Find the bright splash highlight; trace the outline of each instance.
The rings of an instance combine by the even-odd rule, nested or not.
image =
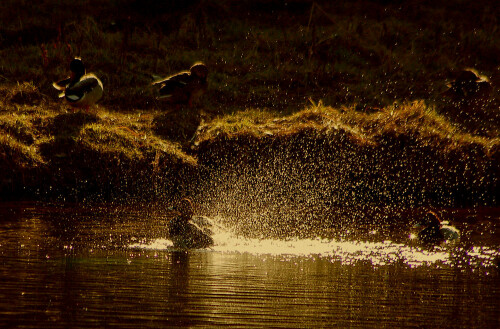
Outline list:
[[[454,249],[446,249],[437,247],[430,250],[385,240],[378,242],[355,241],[328,239],[288,239],[284,240],[264,238],[263,239],[239,237],[219,226],[214,226],[214,232],[213,237],[215,242],[214,246],[205,250],[222,253],[246,253],[256,255],[267,255],[286,258],[295,257],[304,257],[309,258],[318,257],[348,265],[360,262],[369,263],[373,266],[381,266],[393,264],[399,264],[413,267],[435,265],[450,265],[454,263]],[[129,249],[164,251],[176,251],[172,241],[166,238],[159,238],[148,241],[142,241],[131,243]],[[482,249],[469,253],[467,257],[481,258],[494,256],[496,252]]]

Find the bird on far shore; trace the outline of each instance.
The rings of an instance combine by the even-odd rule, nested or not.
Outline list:
[[[423,229],[419,232],[417,236],[420,241],[427,244],[438,244],[445,241],[451,241],[459,239],[460,235],[459,230],[452,226],[447,225],[448,223],[440,220],[437,214],[432,211],[428,211],[424,216],[415,226],[420,228],[423,227]]]
[[[208,69],[206,65],[200,62],[196,62],[188,71],[183,71],[163,79],[153,82],[152,85],[160,87],[159,92],[159,96],[157,99],[165,101],[178,107],[183,105],[187,105],[191,108],[194,102],[203,95],[207,88]]]
[[[73,107],[82,108],[88,110],[90,106],[94,105],[103,95],[103,86],[101,81],[92,73],[86,74],[86,70],[82,60],[77,57],[70,62],[70,67],[71,75],[67,78],[53,83],[54,88],[63,92],[59,94],[59,98],[65,98],[68,103]]]
[[[448,97],[453,101],[483,101],[489,97],[492,89],[490,82],[484,77],[480,76],[478,72],[472,69],[466,69],[461,71],[455,80],[447,84],[448,89],[442,94],[447,97]]]

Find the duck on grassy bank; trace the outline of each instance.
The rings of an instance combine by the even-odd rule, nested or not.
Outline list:
[[[473,69],[468,69],[461,71],[455,80],[447,84],[448,89],[443,93],[453,101],[483,101],[489,97],[492,87],[490,83],[486,78],[481,76]]]
[[[187,198],[183,198],[175,208],[178,213],[176,217],[169,222],[167,227],[169,236],[176,248],[187,249],[195,249],[211,247],[214,243],[212,236],[211,225],[207,221],[203,221],[202,218],[197,218],[196,224],[193,215],[193,208],[191,200]]]
[[[489,136],[495,131],[498,125],[498,105],[492,96],[493,86],[486,76],[482,76],[475,69],[465,69],[457,74],[456,78],[447,85],[448,89],[443,94],[443,102],[440,111],[444,113],[450,120],[458,124],[460,128],[465,130],[473,134],[477,134]]]
[[[452,226],[447,225],[448,223],[440,220],[437,214],[429,210],[425,215],[415,226],[423,229],[417,234],[418,240],[426,244],[439,244],[446,241],[451,241],[458,240],[460,236],[459,230]]]
[[[208,69],[206,65],[200,62],[198,62],[191,66],[190,70],[177,73],[164,79],[153,82],[153,86],[160,86],[159,92],[160,96],[157,99],[165,101],[178,107],[184,105],[188,105],[188,107],[192,107],[193,103],[207,90],[207,83]]]
[[[60,99],[64,97],[71,106],[79,108],[83,108],[87,110],[101,98],[103,94],[103,86],[101,81],[93,73],[86,74],[85,66],[80,58],[76,58],[71,61],[70,66],[71,75],[67,78],[53,83],[54,88],[63,92],[59,94]]]

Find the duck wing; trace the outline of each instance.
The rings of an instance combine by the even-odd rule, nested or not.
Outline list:
[[[152,85],[157,85],[169,82],[170,81],[175,81],[183,83],[181,82],[188,80],[189,80],[190,74],[190,72],[188,71],[184,71],[173,75],[160,80],[158,80],[153,82]]]
[[[215,226],[212,220],[204,216],[193,216],[191,223],[192,224],[198,228],[199,230],[208,235],[212,235],[213,234],[213,230]]]
[[[441,234],[442,234],[444,239],[447,240],[455,240],[460,238],[460,231],[454,227],[446,225],[443,225],[440,230]]]
[[[198,226],[209,227],[213,227],[214,225],[213,220],[205,216],[202,216],[196,215],[192,217],[192,222],[198,225]]]
[[[88,76],[83,78],[79,81],[73,85],[66,88],[65,95],[67,100],[71,102],[75,102],[81,99],[83,96],[91,91],[99,85],[99,81],[96,77],[92,76]]]
[[[69,77],[67,78],[66,78],[57,82],[53,82],[53,87],[58,90],[65,90],[68,85],[70,84],[71,80],[71,78]]]
[[[205,227],[200,227],[191,221],[189,224],[189,235],[185,237],[190,241],[190,248],[206,248],[214,245],[214,240],[212,236],[213,232],[209,228]]]
[[[160,98],[167,98],[173,96],[173,94],[183,89],[191,83],[193,79],[189,72],[184,72],[177,74],[162,80],[154,82],[153,85],[161,85],[159,93],[160,93]]]

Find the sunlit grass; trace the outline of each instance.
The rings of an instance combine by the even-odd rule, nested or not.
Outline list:
[[[498,146],[500,139],[473,135],[463,132],[455,126],[445,117],[437,113],[433,106],[429,106],[423,101],[417,101],[391,105],[381,109],[374,113],[364,113],[356,110],[356,106],[336,108],[311,101],[311,105],[305,109],[289,116],[276,116],[269,112],[252,109],[217,118],[207,123],[199,138],[199,142],[214,138],[220,135],[234,136],[248,134],[255,136],[268,136],[273,135],[277,137],[307,129],[314,129],[328,133],[334,133],[339,130],[345,131],[360,141],[368,143],[373,142],[376,137],[385,134],[404,135],[417,140],[424,145],[443,147],[442,151],[458,148],[467,144],[477,144],[488,152]]]
[[[0,134],[0,144],[2,147],[2,157],[8,158],[7,165],[12,164],[11,170],[17,167],[27,168],[43,164],[46,162],[44,160],[37,151],[35,146],[25,144],[19,141],[13,137],[7,134],[7,135]]]

